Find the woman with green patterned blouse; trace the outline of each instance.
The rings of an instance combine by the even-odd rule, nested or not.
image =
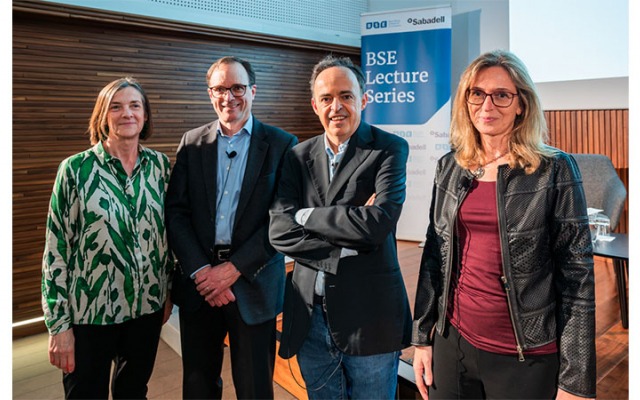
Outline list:
[[[152,136],[152,122],[148,98],[139,83],[131,78],[121,78],[110,83],[99,93],[88,128],[93,147],[66,159],[60,164],[52,193],[47,222],[45,249],[43,259],[42,298],[45,321],[50,334],[49,355],[51,364],[62,370],[66,398],[108,398],[112,360],[114,365],[111,387],[113,398],[146,398],[147,386],[154,364],[161,327],[170,314],[172,305],[168,299],[168,282],[173,266],[167,244],[164,220],[164,199],[170,173],[170,161],[166,155],[142,146],[138,142]]]

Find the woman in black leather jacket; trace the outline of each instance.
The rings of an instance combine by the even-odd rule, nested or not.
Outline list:
[[[595,398],[595,315],[593,259],[585,200],[578,168],[572,156],[546,145],[547,131],[542,108],[533,83],[523,63],[510,52],[496,51],[481,55],[463,72],[454,103],[451,131],[451,152],[439,160],[434,183],[428,231],[421,264],[416,300],[412,343],[416,347],[413,364],[418,387],[424,399],[537,398]]]

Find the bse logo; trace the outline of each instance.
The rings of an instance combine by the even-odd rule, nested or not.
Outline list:
[[[383,21],[379,21],[367,22],[366,24],[366,28],[367,30],[372,29],[377,29],[386,28],[387,26],[387,21],[385,20]]]

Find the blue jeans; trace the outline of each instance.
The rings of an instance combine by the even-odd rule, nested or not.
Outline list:
[[[324,314],[320,305],[315,305],[313,310],[311,326],[307,337],[297,355],[297,359],[302,373],[310,400],[331,399],[394,399],[396,395],[398,365],[400,352],[395,352],[365,356],[348,355],[340,351],[334,344],[330,335]]]

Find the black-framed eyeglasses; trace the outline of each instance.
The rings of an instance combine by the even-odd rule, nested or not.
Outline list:
[[[513,103],[513,99],[520,94],[503,91],[497,91],[490,94],[483,91],[479,89],[469,88],[466,93],[466,99],[469,104],[478,105],[483,105],[487,96],[491,97],[494,106],[502,108],[508,107]]]
[[[224,97],[228,90],[235,97],[242,97],[246,93],[247,85],[239,84],[235,84],[230,87],[219,86],[209,87],[209,91],[210,90],[214,97],[219,98]]]

